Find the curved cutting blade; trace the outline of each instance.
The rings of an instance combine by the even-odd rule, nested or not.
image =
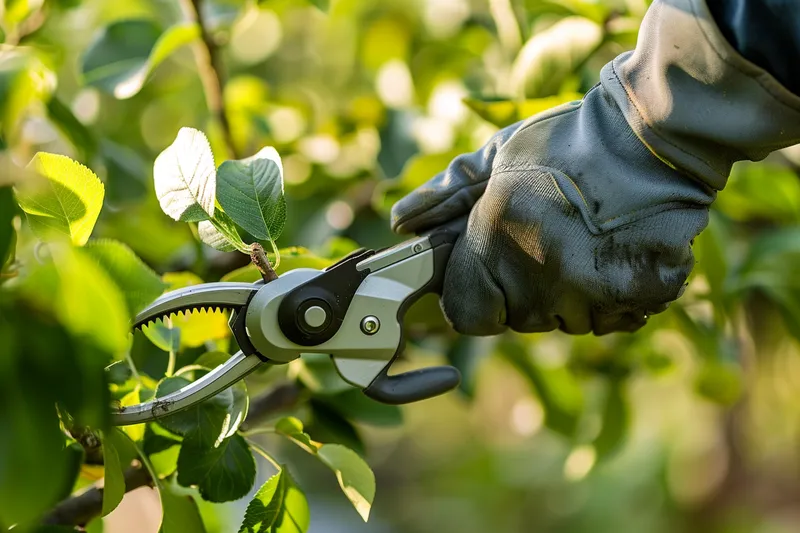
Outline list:
[[[254,283],[217,282],[191,286],[169,292],[163,295],[139,313],[135,318],[133,324],[133,329],[139,329],[159,319],[167,318],[173,314],[187,311],[224,309],[239,310],[246,305],[254,293],[258,291],[262,284]]]
[[[113,410],[111,414],[111,424],[117,426],[121,426],[141,423],[150,421],[179,412],[199,404],[231,386],[255,370],[263,362],[255,355],[248,355],[238,352],[226,362],[212,370],[202,377],[178,390],[162,397],[146,402]]]

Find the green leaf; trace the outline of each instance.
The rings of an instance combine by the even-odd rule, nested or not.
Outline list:
[[[276,422],[275,429],[277,433],[286,437],[293,441],[302,448],[311,453],[315,453],[317,449],[310,437],[304,430],[302,422],[298,419],[294,417],[285,417]]]
[[[76,118],[70,108],[66,105],[57,97],[53,95],[47,103],[47,110],[49,118],[77,149],[81,151],[83,160],[92,160],[98,148],[97,140],[92,132]]]
[[[142,333],[158,348],[166,352],[171,352],[175,353],[179,351],[181,344],[181,329],[172,326],[172,319],[167,319],[164,321],[157,321],[142,328]]]
[[[308,424],[308,430],[320,442],[341,444],[363,455],[365,454],[365,445],[358,431],[352,423],[337,411],[321,401],[319,397],[312,397],[310,402],[311,412],[311,418]]]
[[[38,296],[54,302],[59,318],[75,336],[90,339],[98,347],[115,356],[121,356],[128,347],[129,325],[129,318],[124,297],[115,283],[102,268],[81,249],[51,246],[54,259],[53,263],[57,281],[55,290]],[[41,292],[44,288],[31,281],[28,290]],[[49,265],[42,267],[42,275],[51,275]]]
[[[254,483],[256,471],[255,461],[245,440],[239,435],[235,434],[216,445],[209,435],[200,429],[189,431],[184,439],[178,460],[178,483],[184,486],[197,485],[203,498],[208,501],[219,503],[238,499],[246,495]]]
[[[374,475],[372,471],[363,459],[353,451],[343,446],[336,444],[324,444],[317,453],[322,462],[334,471],[341,488],[364,521],[368,520],[376,488]]]
[[[245,419],[249,405],[249,399],[245,383],[240,381],[200,404],[185,410],[158,420],[158,424],[177,435],[187,435],[191,432],[199,432],[205,441],[217,444],[234,433]],[[191,381],[183,376],[167,377],[159,383],[155,394],[156,398],[161,398],[191,383]]]
[[[233,220],[223,211],[216,209],[214,218],[208,221],[203,221],[198,224],[198,233],[202,241],[206,244],[220,251],[227,252],[238,250],[243,253],[250,253],[250,247],[244,243]]]
[[[262,486],[248,505],[239,533],[305,533],[308,529],[310,521],[308,504],[305,496],[289,473],[285,465],[278,473],[273,476]]]
[[[83,56],[81,66],[84,82],[105,91],[119,99],[130,98],[140,91],[148,76],[161,62],[178,49],[201,36],[197,23],[181,23],[168,29],[162,34],[161,30],[153,21],[142,20],[124,20],[113,23],[101,30]]]
[[[104,484],[102,508],[102,515],[106,516],[118,506],[126,492],[124,474],[137,454],[135,447],[128,437],[123,432],[116,428],[112,428],[104,434],[103,446],[104,468]]]
[[[99,264],[120,289],[125,297],[130,315],[134,316],[164,292],[166,285],[150,268],[141,261],[132,250],[122,243],[112,240],[94,240],[86,244],[84,251]]]
[[[205,533],[205,528],[196,502],[193,497],[187,494],[180,494],[179,489],[168,483],[163,483],[158,486],[163,515],[160,533]]]
[[[579,100],[583,97],[580,93],[566,92],[553,96],[523,100],[499,99],[488,99],[470,98],[464,99],[464,103],[484,120],[500,128],[505,127],[557,106],[570,102]]]
[[[188,222],[198,222],[214,216],[217,181],[213,154],[205,134],[195,129],[185,127],[180,129],[175,141],[158,156],[154,165],[154,180],[156,195],[163,211],[173,219]]]
[[[12,256],[15,231],[13,225],[13,219],[16,213],[16,204],[14,201],[12,189],[9,187],[0,188],[0,272],[11,255]]]
[[[368,398],[362,391],[353,389],[331,396],[320,396],[316,399],[333,409],[349,420],[375,426],[388,427],[397,426],[403,424],[403,413],[400,407],[396,405],[387,405]]]
[[[17,199],[20,206],[26,214],[29,224],[36,235],[45,240],[55,234],[62,234],[68,236],[73,244],[80,246],[86,243],[91,234],[103,204],[104,192],[104,185],[91,170],[65,156],[40,152],[34,156],[28,166],[46,179],[33,183],[29,181],[17,187]]]
[[[221,206],[233,221],[257,239],[274,241],[281,235],[286,219],[286,207],[283,183],[283,169],[279,155],[274,148],[266,147],[254,156],[243,160],[227,161],[220,165],[217,175],[217,197]]]
[[[133,377],[133,373],[130,366],[127,361],[117,361],[109,365],[105,370],[107,379],[110,384],[122,385]]]
[[[583,17],[571,16],[560,20],[542,32],[538,32],[525,43],[514,62],[511,74],[511,92],[514,97],[521,98],[526,97],[535,98],[557,95],[567,78],[580,70],[581,66],[598,50],[604,40],[603,29],[598,23]]]

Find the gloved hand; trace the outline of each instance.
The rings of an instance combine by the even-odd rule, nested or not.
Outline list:
[[[647,315],[662,311],[680,295],[694,263],[691,242],[708,223],[708,208],[725,184],[733,162],[744,159],[759,160],[776,149],[800,142],[800,99],[781,86],[771,75],[739,56],[719,32],[702,0],[655,0],[643,23],[636,51],[621,55],[602,69],[601,82],[580,101],[564,105],[500,131],[481,151],[456,158],[446,170],[393,206],[392,227],[400,233],[420,232],[469,214],[468,221],[452,253],[446,274],[442,299],[443,310],[457,331],[478,336],[498,333],[509,327],[523,333],[557,329],[576,334],[635,330],[644,325]]]

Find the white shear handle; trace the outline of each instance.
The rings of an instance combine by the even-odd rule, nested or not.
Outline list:
[[[249,374],[264,362],[256,354],[246,355],[239,351],[223,364],[213,369],[197,380],[165,396],[146,402],[113,410],[111,414],[111,424],[117,426],[122,426],[136,424],[155,420],[184,410],[199,404],[231,386]]]

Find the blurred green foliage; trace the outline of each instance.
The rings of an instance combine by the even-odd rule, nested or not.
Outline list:
[[[185,126],[207,132],[217,165],[274,146],[282,158],[287,220],[280,237],[281,272],[300,267],[321,268],[359,247],[383,247],[400,240],[387,229],[391,203],[441,170],[456,154],[476,149],[501,127],[582,94],[595,84],[601,65],[634,45],[646,0],[198,0],[6,0],[0,11],[0,431],[0,530],[30,531],[56,503],[105,475],[95,439],[105,441],[106,512],[115,506],[130,441],[155,469],[164,516],[162,531],[235,531],[268,520],[310,524],[310,531],[590,533],[640,532],[777,533],[797,531],[800,458],[800,345],[800,181],[795,154],[774,154],[762,163],[739,163],[712,210],[711,225],[694,243],[697,264],[685,296],[636,334],[572,337],[557,333],[478,339],[453,335],[432,299],[422,300],[409,315],[406,367],[450,361],[466,376],[459,393],[398,409],[369,402],[338,378],[327,359],[310,357],[258,374],[201,407],[208,425],[177,419],[108,433],[107,406],[138,403],[203,374],[235,349],[223,314],[201,313],[126,336],[130,314],[165,289],[218,280],[255,281],[259,275],[242,254],[220,252],[202,244],[196,225],[173,221],[162,213],[153,187],[153,162]],[[336,491],[337,480],[361,514],[370,490],[361,477],[330,476],[336,460],[357,461],[345,453],[320,454],[341,444],[360,453],[375,471],[378,485],[370,522],[363,525]],[[289,400],[242,436],[238,425],[261,396],[290,389]],[[75,186],[81,168],[42,169],[43,153],[67,155],[98,176],[92,186]],[[88,524],[89,531],[115,531],[126,512],[125,500],[117,510]],[[251,469],[248,448],[289,465],[278,472],[266,459]],[[275,426],[279,414],[292,414],[296,431],[257,432]],[[76,195],[87,212],[46,209]],[[293,507],[270,507],[281,493]],[[56,174],[71,180],[64,191]],[[41,205],[40,193],[57,203]],[[247,465],[229,469],[226,460]]]

